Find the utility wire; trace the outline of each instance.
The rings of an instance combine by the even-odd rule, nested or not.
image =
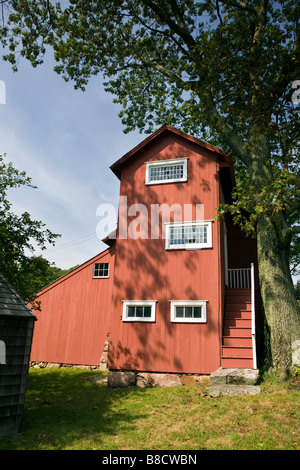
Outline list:
[[[97,236],[95,232],[88,234],[81,237],[72,241],[68,242],[67,242],[52,249],[47,250],[47,254],[50,253],[51,253],[64,248],[68,248],[77,244],[86,242],[95,238],[97,238]]]

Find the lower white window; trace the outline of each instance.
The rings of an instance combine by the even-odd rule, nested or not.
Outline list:
[[[156,305],[156,301],[123,301],[123,313],[122,320],[124,321],[131,322],[135,321],[140,322],[155,322]]]
[[[207,301],[200,301],[171,301],[171,322],[194,323],[205,323],[207,319],[206,308]]]
[[[172,249],[191,249],[212,248],[212,221],[202,221],[200,222],[192,222],[174,223],[166,224],[166,243],[165,248],[169,250]]]

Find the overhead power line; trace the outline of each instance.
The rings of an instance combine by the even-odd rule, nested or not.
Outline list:
[[[64,248],[68,248],[78,244],[83,243],[92,239],[97,238],[97,234],[94,232],[89,234],[88,234],[78,238],[72,241],[64,243],[64,244],[57,246],[56,246],[52,249],[47,250],[47,253],[52,253],[56,251]]]

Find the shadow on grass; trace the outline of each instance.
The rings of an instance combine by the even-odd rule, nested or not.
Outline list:
[[[126,446],[125,435],[135,431],[135,423],[147,416],[143,411],[141,401],[139,406],[134,398],[144,391],[131,386],[125,389],[112,389],[91,380],[100,372],[61,368],[59,369],[30,370],[29,374],[24,412],[19,434],[12,436],[8,436],[0,440],[0,449],[7,450],[21,450],[98,449],[117,449]],[[118,436],[123,436],[122,442],[118,442]],[[132,406],[128,405],[128,400],[132,402]]]

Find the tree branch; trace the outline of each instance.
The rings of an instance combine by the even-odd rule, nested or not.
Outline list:
[[[295,225],[293,226],[292,226],[288,229],[287,230],[288,233],[292,235],[296,234],[300,234],[300,225]]]
[[[219,18],[220,24],[223,25],[223,21],[221,15],[219,5],[219,0],[216,0],[216,6],[217,14]]]
[[[183,79],[163,66],[143,57],[144,56],[139,56],[140,60],[146,65],[157,70],[159,72],[178,84],[179,88],[186,89],[189,84],[189,82],[185,82]]]
[[[225,5],[235,7],[240,10],[249,12],[255,15],[257,15],[255,8],[254,8],[246,3],[247,2],[232,0],[218,0]]]
[[[137,19],[146,29],[156,34],[158,34],[163,36],[168,39],[171,39],[181,51],[181,52],[187,56],[188,56],[189,52],[185,49],[182,46],[176,38],[170,34],[169,35],[166,31],[162,31],[158,29],[154,28],[146,23],[143,19],[134,13],[133,12],[133,17]]]
[[[176,15],[177,23],[171,19],[165,10],[150,0],[143,0],[142,4],[143,3],[151,9],[158,17],[161,21],[166,23],[172,30],[182,38],[185,43],[190,49],[196,45],[196,41],[190,33],[181,15],[175,0],[173,0],[172,4],[172,10],[176,9]]]
[[[278,227],[281,231],[281,237],[283,241],[284,244],[289,245],[291,242],[293,235],[295,235],[300,234],[300,225],[293,225],[289,227],[287,227],[282,230],[282,227]]]
[[[289,56],[286,59],[283,64],[274,81],[273,92],[274,97],[272,101],[278,100],[284,94],[287,87],[290,83],[292,79],[293,72],[297,72],[299,65],[299,61],[295,60],[296,56],[299,52],[299,44],[300,40],[299,39],[300,35],[299,31],[300,29],[298,25],[298,29],[296,33],[296,38]]]

